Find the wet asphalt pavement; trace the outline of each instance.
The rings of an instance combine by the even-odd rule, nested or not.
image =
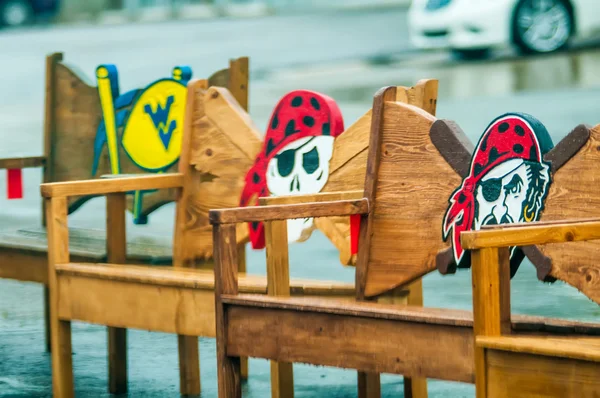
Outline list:
[[[177,64],[191,64],[197,78],[224,66],[228,58],[244,55],[251,56],[250,113],[262,132],[274,104],[288,91],[300,88],[318,90],[338,100],[347,127],[369,109],[374,92],[383,85],[412,85],[420,78],[439,78],[438,117],[456,120],[474,143],[492,118],[509,111],[527,112],[539,118],[547,127],[555,144],[579,123],[600,124],[600,74],[600,51],[589,48],[579,52],[521,59],[466,63],[449,62],[443,53],[409,54],[402,10],[368,13],[351,12],[333,16],[292,17],[235,21],[166,23],[131,27],[83,27],[0,33],[2,95],[0,112],[3,122],[1,156],[38,155],[42,147],[43,85],[44,56],[51,51],[65,50],[66,60],[91,77],[97,63],[113,62],[119,66],[123,91],[166,74]],[[50,359],[44,351],[42,286],[0,279],[0,397],[51,397]],[[133,330],[129,332],[129,397],[178,397],[178,381],[176,336]],[[593,321],[600,320],[599,307],[563,284],[545,285],[537,281],[533,267],[525,262],[512,283],[512,312]],[[77,397],[107,397],[106,328],[80,323],[73,323],[73,360]],[[353,281],[353,269],[339,266],[335,249],[317,232],[308,242],[290,246],[291,276]],[[297,397],[356,397],[355,371],[295,365],[295,391]],[[424,278],[425,306],[471,309],[471,287],[469,270],[447,277],[433,273]],[[40,221],[39,170],[25,170],[25,200],[8,202],[0,191],[0,225],[34,225]],[[128,215],[128,235],[132,238],[149,233],[171,240],[175,206],[167,205],[152,215],[148,226],[134,226]],[[200,339],[203,397],[216,397],[215,340]],[[250,380],[244,384],[244,397],[268,397],[270,387],[268,362],[261,360],[250,360]],[[69,219],[70,225],[103,229],[104,200],[95,198]],[[474,386],[429,380],[430,397],[474,397]],[[383,376],[383,397],[402,396],[402,377],[393,375]],[[264,274],[264,251],[248,253],[249,272]],[[395,55],[386,63],[372,61],[387,52]],[[5,174],[0,172],[0,187],[5,186]]]

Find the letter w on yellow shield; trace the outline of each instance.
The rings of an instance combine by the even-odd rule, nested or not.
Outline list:
[[[159,136],[166,150],[168,150],[169,145],[173,132],[177,125],[177,120],[169,120],[169,115],[171,107],[174,101],[174,95],[167,96],[166,104],[164,107],[159,104],[157,104],[156,110],[153,110],[150,104],[146,104],[144,107],[145,112],[150,116],[155,127],[158,130]],[[168,122],[168,128],[166,127]]]

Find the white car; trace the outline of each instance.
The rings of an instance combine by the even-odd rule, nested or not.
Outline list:
[[[414,46],[423,49],[449,49],[461,56],[480,56],[489,49],[512,44],[525,53],[546,53],[564,48],[572,37],[576,36],[580,37],[587,36],[600,26],[600,0],[413,0],[408,15],[410,37]]]

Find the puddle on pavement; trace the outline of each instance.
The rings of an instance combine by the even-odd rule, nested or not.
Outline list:
[[[541,91],[558,91],[568,89],[580,89],[600,87],[600,76],[597,72],[600,65],[600,48],[590,51],[540,56],[523,57],[516,59],[479,62],[441,63],[437,61],[416,60],[385,66],[374,66],[380,77],[376,83],[371,82],[361,85],[355,82],[351,85],[336,87],[328,93],[338,101],[359,102],[372,100],[373,93],[380,87],[391,83],[410,86],[420,79],[427,77],[435,78],[440,81],[439,92],[439,99],[449,100],[476,97],[492,97],[509,96],[515,93]]]

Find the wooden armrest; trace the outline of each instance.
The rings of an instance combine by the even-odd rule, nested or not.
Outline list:
[[[46,162],[46,158],[43,156],[36,156],[32,157],[26,157],[8,158],[4,158],[0,159],[0,169],[17,169],[28,168],[43,167]]]
[[[261,206],[268,205],[280,205],[304,203],[325,202],[345,200],[358,200],[364,198],[364,192],[360,189],[355,191],[350,191],[332,192],[312,194],[276,196],[266,197],[259,197],[259,203]]]
[[[170,174],[150,175],[109,179],[100,179],[41,184],[41,193],[43,197],[60,197],[94,195],[100,195],[112,193],[123,193],[131,191],[138,191],[156,189],[179,188],[183,186],[183,175],[180,173],[168,173]]]
[[[463,248],[471,250],[476,249],[536,245],[541,245],[551,243],[558,243],[574,241],[580,241],[600,239],[600,219],[588,219],[576,221],[572,220],[565,221],[543,222],[530,223],[517,225],[501,225],[476,231],[462,232],[460,237]]]
[[[320,203],[314,202],[295,204],[263,206],[244,207],[209,211],[209,217],[211,224],[227,224],[247,222],[257,222],[300,218],[319,217],[344,216],[358,214],[366,214],[369,210],[369,204],[368,199],[363,198],[358,200],[343,200]]]

